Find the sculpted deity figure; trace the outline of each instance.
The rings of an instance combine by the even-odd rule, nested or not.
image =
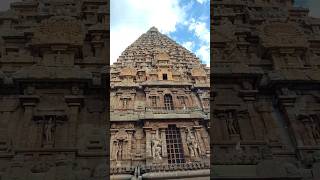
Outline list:
[[[316,117],[311,116],[311,124],[312,130],[313,138],[316,140],[320,139],[320,136],[319,129],[316,122],[318,121],[314,118]]]
[[[162,147],[162,143],[159,137],[158,131],[157,129],[157,133],[153,136],[152,142],[151,140],[152,144],[152,152],[153,158],[157,160],[161,160],[162,159],[161,155]]]
[[[51,143],[53,142],[53,138],[54,124],[53,117],[50,117],[48,121],[45,125],[44,130],[44,134],[46,143]]]
[[[301,118],[302,121],[305,128],[304,139],[307,143],[313,144],[313,145],[318,143],[320,139],[320,133],[319,128],[317,124],[317,119],[313,116],[308,115]]]
[[[228,112],[227,115],[227,119],[226,117],[228,131],[231,135],[238,134],[239,134],[235,125],[236,121],[233,116],[232,112]]]
[[[188,129],[187,142],[188,147],[190,154],[191,157],[199,157],[201,153],[200,151],[200,147],[197,141],[197,140],[193,134],[192,134],[190,129]]]
[[[116,161],[122,160],[123,154],[123,141],[119,141],[119,140],[115,142],[116,156]]]

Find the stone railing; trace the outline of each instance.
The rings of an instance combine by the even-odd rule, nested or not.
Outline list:
[[[187,114],[191,112],[197,111],[201,111],[201,109],[200,108],[188,107],[174,107],[170,108],[166,107],[146,107],[146,112],[151,112],[157,114],[166,114],[175,113],[180,114],[178,113],[183,114]]]
[[[154,165],[141,167],[141,172],[147,173],[148,172],[157,172],[174,171],[182,171],[195,170],[204,169],[208,169],[210,168],[210,164],[207,162],[190,162],[190,163],[172,164],[158,165]]]
[[[112,167],[112,165],[110,169],[110,173],[111,175],[120,174],[133,174],[135,169],[135,167],[130,167],[126,166],[128,167],[123,166],[119,167]]]
[[[192,170],[209,169],[210,167],[210,163],[208,162],[189,162],[191,163],[172,164],[162,164],[156,165],[158,164],[146,166],[140,166],[138,167],[140,170],[141,174],[152,172],[161,172],[180,171],[188,171]],[[110,172],[110,174],[133,174],[135,170],[137,167],[111,167]]]

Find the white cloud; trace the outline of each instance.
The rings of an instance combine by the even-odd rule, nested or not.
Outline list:
[[[197,0],[198,3],[202,4],[207,2],[209,0]]]
[[[201,62],[208,65],[206,66],[210,66],[210,46],[208,45],[204,45],[202,46],[197,50],[196,51],[196,55],[204,62]]]
[[[111,0],[111,18],[110,41],[111,45],[110,50],[110,58],[111,64],[117,60],[122,51],[141,35],[142,33],[146,32],[149,28],[153,26],[157,27],[160,32],[167,34],[176,31],[176,25],[185,21],[185,8],[180,6],[178,0],[120,0]]]
[[[197,21],[194,19],[188,19],[189,14],[186,12],[192,11],[194,1],[191,1],[183,6],[179,4],[179,0],[120,0],[111,0],[111,20],[110,39],[111,43],[110,52],[111,64],[116,61],[123,51],[141,35],[153,26],[157,27],[160,32],[168,35],[175,31],[178,24],[185,26],[188,30],[196,35],[197,39],[182,43],[182,45],[190,51],[195,50],[195,53],[203,62],[210,63],[209,51],[210,33],[208,29],[206,28],[205,17],[200,17]],[[207,0],[197,0],[200,4],[207,2]]]
[[[189,50],[189,51],[193,51],[194,46],[194,42],[190,41],[188,41],[183,43],[182,42],[182,46]]]
[[[204,20],[200,18],[199,17],[200,21],[197,21],[193,18],[192,17],[191,22],[188,23],[188,29],[189,31],[193,31],[198,39],[199,39],[199,45],[200,47],[196,50],[195,54],[204,62],[201,62],[207,64],[207,66],[210,66],[210,32],[208,28],[206,23],[200,20]]]
[[[194,31],[197,37],[202,41],[206,43],[209,43],[210,41],[210,32],[208,28],[205,26],[207,26],[205,22],[197,21],[194,20],[196,19],[191,19],[191,22],[189,24],[189,28],[187,28],[191,31]]]

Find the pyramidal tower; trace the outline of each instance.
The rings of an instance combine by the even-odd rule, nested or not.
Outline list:
[[[209,136],[209,106],[210,70],[192,53],[165,35],[160,33],[157,28],[152,27],[132,44],[128,46],[115,63],[111,67],[110,79],[111,83],[111,102],[110,106],[111,122],[110,150],[111,172],[114,176],[127,175],[137,177],[154,177],[168,178],[172,176],[179,177],[201,177],[210,175],[209,164],[210,155]]]

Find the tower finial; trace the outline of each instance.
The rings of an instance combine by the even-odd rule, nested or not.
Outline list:
[[[158,32],[158,29],[154,26],[152,26],[149,30],[149,31],[154,32]]]

